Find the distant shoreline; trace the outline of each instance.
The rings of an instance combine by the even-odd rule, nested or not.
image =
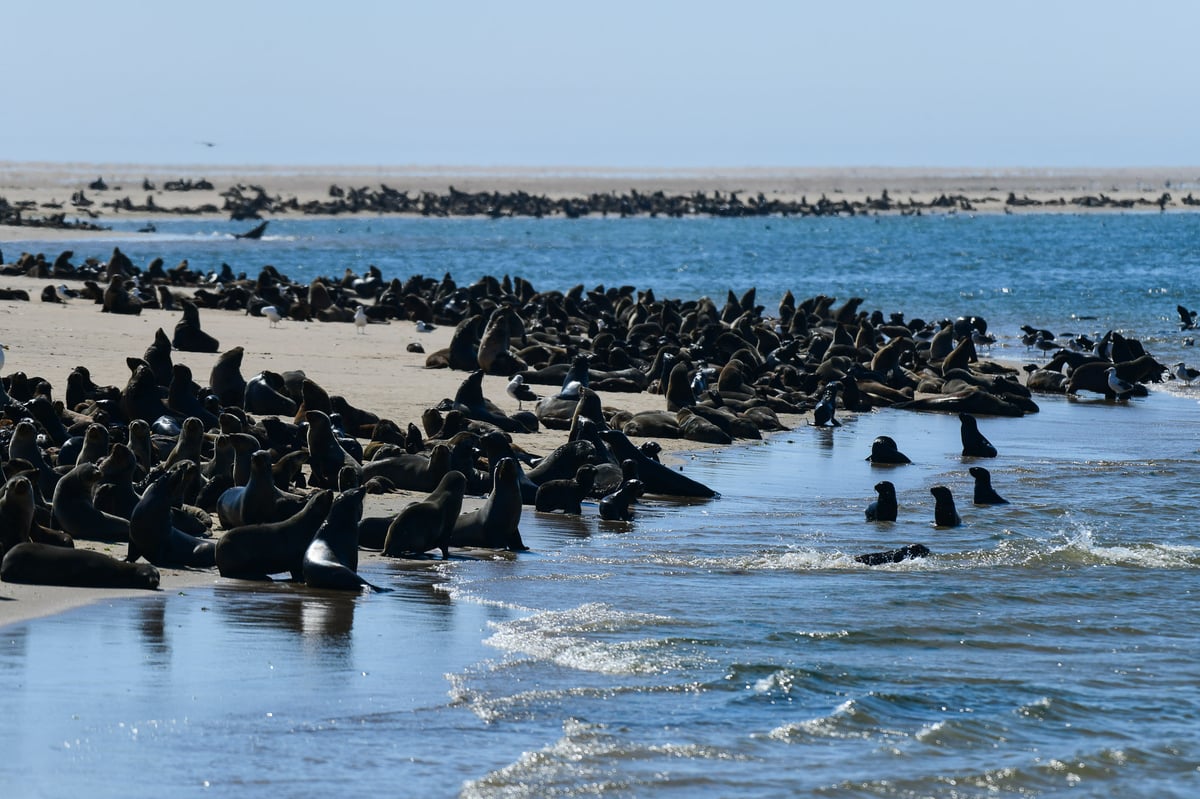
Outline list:
[[[593,215],[668,216],[789,216],[882,214],[1146,212],[1200,210],[1200,167],[1095,169],[749,168],[663,169],[555,167],[235,167],[229,166],[0,162],[0,241],[63,238],[59,230],[79,238],[115,219],[191,217],[258,219],[337,215],[490,216],[567,217]]]

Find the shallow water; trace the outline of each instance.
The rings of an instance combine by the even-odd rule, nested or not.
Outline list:
[[[490,561],[459,559],[413,567],[368,563],[366,577],[395,591],[354,597],[222,581],[209,588],[110,603],[0,629],[0,747],[8,756],[8,783],[33,796],[229,792],[274,798],[353,788],[427,796],[879,796],[1194,795],[1200,786],[1199,537],[1193,517],[1200,480],[1200,389],[1168,384],[1127,403],[1039,398],[1042,412],[1022,419],[982,419],[979,426],[1001,454],[987,461],[961,458],[956,417],[886,410],[849,419],[840,430],[805,428],[685,461],[684,471],[721,491],[718,500],[688,503],[648,499],[631,525],[601,522],[590,505],[582,518],[526,512],[521,531],[532,552]],[[377,262],[387,275],[452,271],[461,283],[485,272],[523,274],[541,288],[626,281],[682,297],[759,285],[759,301],[773,304],[786,284],[799,296],[856,291],[873,306],[927,317],[982,312],[1007,342],[996,354],[1022,359],[1016,324],[1067,325],[1072,311],[1141,336],[1160,359],[1190,354],[1174,322],[1174,305],[1200,294],[1195,266],[1196,216],[1133,216],[819,220],[502,220],[369,220],[272,222],[279,238],[251,250],[197,221],[159,241],[120,243],[136,259],[182,252],[196,265],[275,263],[295,278],[310,259],[328,274]],[[881,478],[895,482],[901,511],[896,523],[865,523],[862,512]],[[854,562],[854,554],[924,542],[932,557],[873,569]],[[975,508],[967,466],[986,465],[1009,505]],[[965,524],[934,530],[930,485],[950,486]],[[874,437],[892,435],[914,464],[879,468],[864,461]]]

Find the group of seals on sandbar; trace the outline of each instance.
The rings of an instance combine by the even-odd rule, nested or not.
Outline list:
[[[128,561],[142,557],[161,567],[217,568],[230,575],[259,577],[286,572],[319,587],[356,588],[358,544],[401,556],[465,546],[524,549],[518,523],[524,506],[575,513],[592,497],[603,519],[628,520],[642,494],[713,497],[716,491],[659,462],[653,442],[636,445],[629,438],[682,438],[719,444],[785,429],[778,416],[822,408],[815,421],[832,425],[834,408],[855,412],[880,407],[1016,416],[1038,409],[1016,371],[979,358],[974,345],[988,324],[977,315],[932,322],[860,310],[861,298],[783,296],[776,315],[765,316],[753,288],[719,306],[710,299],[672,300],[629,286],[540,292],[524,279],[485,277],[462,287],[449,276],[385,280],[378,270],[297,284],[269,266],[252,281],[226,267],[210,281],[182,265],[167,271],[159,259],[143,271],[116,249],[111,260],[75,267],[66,252],[52,264],[28,254],[0,271],[106,276],[136,298],[184,310],[173,340],[160,329],[141,358],[129,358],[130,378],[124,388],[95,386],[85,365],[73,370],[60,403],[46,381],[17,372],[4,378],[0,409],[15,425],[0,433],[6,475],[0,510],[29,521],[6,535],[6,549],[20,552],[0,577],[44,580],[52,564],[75,557],[61,552],[72,536],[129,542]],[[285,318],[404,320],[454,327],[449,348],[428,355],[426,367],[464,370],[459,390],[405,428],[329,393],[300,371],[241,376],[242,346],[222,353],[204,386],[171,357],[174,350],[217,352],[217,341],[200,329],[200,309],[222,308],[255,313],[270,304]],[[531,410],[509,414],[482,394],[482,375],[520,376],[526,386],[552,386]],[[363,493],[393,489],[429,492],[413,509],[385,519],[363,518]],[[513,447],[510,435],[544,427],[568,430],[568,442],[540,459]],[[597,390],[660,393],[666,410],[635,414],[602,406]],[[101,583],[150,585],[150,571],[84,565],[79,569]],[[879,437],[869,459],[876,463],[907,462],[889,437]],[[964,423],[964,455],[985,456],[986,440]],[[488,495],[482,508],[460,513],[465,494]],[[209,541],[217,512],[230,544]],[[327,501],[302,492],[312,489],[336,493]],[[193,288],[190,298],[172,293],[180,285]]]

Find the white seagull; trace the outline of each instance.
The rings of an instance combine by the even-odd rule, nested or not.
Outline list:
[[[262,315],[268,318],[270,323],[269,327],[276,327],[283,317],[275,306],[266,306],[261,309]]]
[[[1126,399],[1134,390],[1133,384],[1117,376],[1115,367],[1111,367],[1106,370],[1108,388],[1117,395],[1117,399]]]
[[[1174,376],[1183,381],[1188,385],[1200,375],[1200,370],[1193,369],[1185,366],[1184,362],[1180,361],[1176,366]],[[0,359],[0,365],[2,365],[2,359]]]
[[[5,358],[4,351],[8,349],[8,345],[0,343],[0,370],[2,370],[5,362]]]
[[[417,333],[424,333],[431,332],[436,329],[436,326],[424,321],[418,320],[415,325]]]
[[[364,307],[360,305],[356,309],[354,321],[358,333],[365,333],[365,328],[368,323]]]
[[[535,402],[542,398],[537,395],[524,383],[522,375],[516,373],[507,385],[506,391],[509,396],[517,400],[519,405],[519,410],[523,408],[523,401]]]
[[[55,287],[55,292],[57,297],[63,304],[67,304],[71,298],[68,287],[64,284],[61,284]]]

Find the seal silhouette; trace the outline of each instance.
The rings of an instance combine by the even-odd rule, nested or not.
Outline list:
[[[434,548],[441,550],[443,559],[448,558],[450,538],[461,510],[466,480],[460,471],[450,471],[443,476],[436,489],[423,500],[409,505],[402,509],[388,526],[382,553],[392,557],[402,557],[408,555],[420,555]]]
[[[1007,500],[1000,496],[992,487],[990,473],[986,468],[974,466],[968,470],[975,481],[973,499],[973,504],[980,505],[1008,504]]]
[[[896,521],[898,508],[894,485],[889,481],[882,481],[874,485],[877,495],[877,499],[869,504],[865,511],[866,521]]]
[[[961,518],[957,512],[951,491],[945,486],[938,485],[929,489],[935,500],[935,517],[934,522],[936,527],[955,527],[961,524]]]
[[[968,457],[984,457],[993,458],[997,456],[997,450],[991,443],[979,430],[977,421],[974,416],[967,413],[960,413],[959,418],[961,423],[960,432],[962,444],[962,455]]]

